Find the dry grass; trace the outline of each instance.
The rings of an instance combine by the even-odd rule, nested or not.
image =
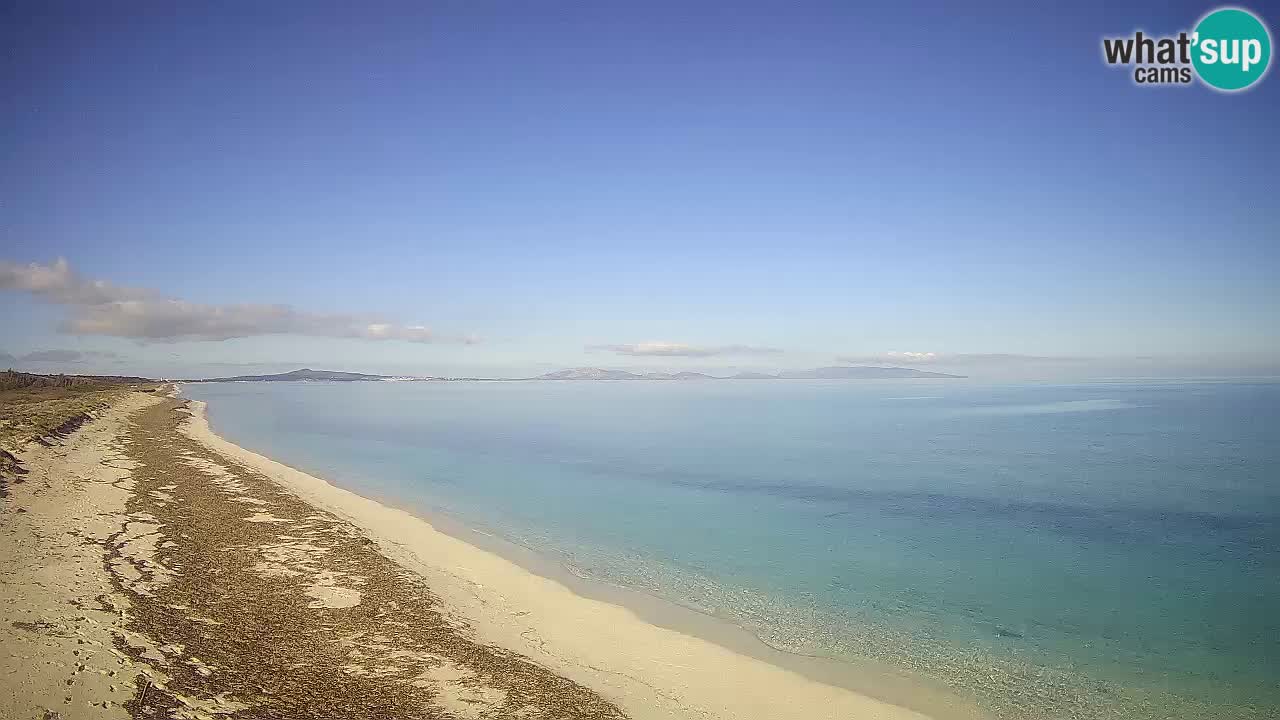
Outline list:
[[[153,390],[160,384],[136,378],[37,375],[10,371],[0,373],[0,451],[14,453],[27,443],[67,432],[91,417],[96,412],[108,406],[123,394],[136,389]]]

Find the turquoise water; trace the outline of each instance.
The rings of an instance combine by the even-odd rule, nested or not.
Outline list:
[[[425,512],[442,512],[545,553],[594,578],[641,589],[737,622],[780,649],[836,657],[868,657],[927,676],[979,701],[993,716],[1039,718],[1143,717],[1275,718],[1280,711],[1280,382],[1181,382],[993,385],[935,381],[388,383],[240,383],[184,386],[185,395],[207,401],[214,430],[233,441],[362,493]]]

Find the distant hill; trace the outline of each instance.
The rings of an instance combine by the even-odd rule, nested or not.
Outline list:
[[[642,380],[643,376],[620,370],[610,370],[598,368],[572,368],[548,373],[531,379],[544,380]]]
[[[783,380],[806,379],[895,379],[918,378],[961,378],[965,376],[923,371],[909,368],[894,367],[846,366],[834,366],[807,370],[787,371],[777,374],[746,372],[727,377],[720,377],[694,372],[662,373],[649,373],[642,375],[625,371],[596,368],[576,368],[553,372],[532,379],[539,380]]]
[[[247,375],[197,380],[191,382],[277,382],[318,381],[339,382],[404,380],[409,381],[444,380],[465,381],[511,381],[528,380],[573,381],[589,380],[630,381],[779,380],[808,379],[890,379],[913,378],[960,378],[964,376],[930,372],[898,367],[835,366],[808,370],[788,371],[776,374],[746,372],[726,377],[720,377],[702,373],[685,371],[672,373],[654,372],[639,374],[621,370],[586,367],[565,369],[530,378],[458,378],[395,376],[346,372],[314,370],[308,368],[277,374]]]
[[[911,368],[862,366],[834,366],[798,371],[786,371],[778,375],[779,379],[890,379],[913,378],[961,378],[965,376],[916,370]]]
[[[722,379],[702,373],[685,371],[674,373],[661,373],[657,372],[644,374],[643,379],[660,380],[703,380]]]
[[[270,382],[293,381],[336,381],[340,382],[361,381],[377,381],[395,379],[401,379],[393,376],[346,372],[315,370],[305,368],[284,373],[260,375],[247,375],[199,380],[194,382]]]
[[[685,371],[676,373],[652,372],[643,375],[620,370],[612,370],[597,368],[573,368],[545,374],[531,379],[536,380],[679,380],[683,381],[692,380],[706,380],[723,379],[702,373]]]

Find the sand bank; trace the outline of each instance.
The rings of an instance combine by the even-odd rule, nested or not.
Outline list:
[[[634,718],[815,718],[923,719],[926,715],[808,677],[694,636],[651,624],[625,607],[580,595],[553,579],[534,574],[499,555],[474,546],[436,528],[423,519],[363,497],[231,443],[211,432],[200,403],[191,403],[195,411],[183,431],[198,442],[234,462],[264,474],[310,504],[351,522],[374,540],[384,554],[421,576],[454,616],[466,623],[481,641],[507,648],[601,693]]]

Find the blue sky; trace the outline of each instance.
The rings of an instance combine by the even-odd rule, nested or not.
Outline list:
[[[1143,88],[1101,62],[1100,37],[1185,30],[1214,5],[1190,3],[989,4],[897,3],[861,8],[852,3],[280,3],[175,8],[170,4],[10,4],[0,26],[11,60],[3,65],[0,261],[49,266],[64,257],[74,277],[188,302],[198,314],[228,305],[288,304],[304,317],[285,326],[326,329],[231,338],[142,337],[77,320],[81,305],[18,289],[0,292],[1,350],[32,369],[81,369],[180,374],[239,367],[316,366],[418,373],[501,374],[577,365],[660,368],[797,367],[908,357],[975,367],[994,354],[1006,356],[992,373],[1061,371],[1048,357],[1091,372],[1248,372],[1280,368],[1280,211],[1274,178],[1280,165],[1280,82],[1273,73],[1248,92],[1224,96],[1200,86]],[[331,327],[334,316],[431,329],[433,342],[357,337]],[[23,358],[51,349],[109,353],[69,364]],[[1276,5],[1252,5],[1276,33]]]

